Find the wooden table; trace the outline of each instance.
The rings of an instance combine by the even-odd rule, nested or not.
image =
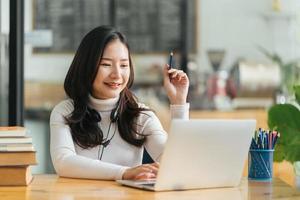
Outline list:
[[[239,187],[235,188],[200,189],[198,190],[178,191],[158,192],[145,191],[122,186],[113,181],[106,181],[92,180],[78,179],[60,178],[55,175],[36,175],[32,183],[27,187],[0,187],[0,200],[76,200],[111,199],[134,200],[142,199],[143,200],[161,200],[182,200],[186,199],[191,200],[196,199],[223,200],[260,199],[288,199],[292,200],[296,199],[300,199],[300,191],[297,191],[286,184],[279,179],[275,179],[270,183],[250,182],[244,178]]]

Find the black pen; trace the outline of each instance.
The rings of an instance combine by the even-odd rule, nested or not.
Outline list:
[[[173,68],[172,67],[173,56],[173,52],[171,50],[169,58],[169,69]]]

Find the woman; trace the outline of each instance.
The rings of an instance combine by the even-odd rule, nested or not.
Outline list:
[[[133,93],[129,90],[133,83],[134,73],[128,45],[124,36],[110,26],[100,26],[89,32],[83,39],[76,53],[65,79],[64,86],[65,91],[69,98],[58,104],[52,111],[50,121],[51,137],[50,148],[53,164],[58,175],[68,177],[110,180],[125,179],[142,179],[155,178],[159,166],[157,162],[160,158],[167,136],[155,114],[143,104],[138,103]],[[189,83],[188,77],[184,72],[174,69],[168,69],[168,64],[163,69],[164,85],[171,104],[171,114],[173,118],[188,118],[189,105],[186,101]],[[144,147],[156,162],[152,164],[142,164],[142,158]]]

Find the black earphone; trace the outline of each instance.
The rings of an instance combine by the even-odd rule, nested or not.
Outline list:
[[[120,102],[119,101],[121,100],[119,100],[115,109],[112,110],[110,117],[112,123],[118,122],[117,121],[119,117],[119,112]]]
[[[88,111],[87,120],[89,120],[91,122],[97,123],[101,122],[102,119],[101,116],[97,110],[89,108]],[[119,117],[119,108],[120,106],[119,101],[117,107],[112,110],[110,116],[110,121],[113,123],[117,122],[117,121]]]
[[[114,131],[114,132],[112,136],[108,139],[108,138],[110,131],[111,125],[112,123],[116,123],[118,121],[119,117],[120,99],[117,104],[116,108],[113,109],[110,115],[110,122],[108,130],[106,136],[105,140],[104,138],[103,140],[99,146],[98,157],[99,160],[101,160],[103,155],[104,149],[105,148],[109,145],[115,134],[117,127],[116,125]],[[99,123],[101,120],[102,119],[101,116],[98,111],[94,109],[90,109],[89,117],[92,122],[94,122]],[[100,155],[101,146],[103,146],[101,154]]]

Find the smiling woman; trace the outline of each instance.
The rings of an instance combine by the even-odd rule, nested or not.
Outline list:
[[[50,147],[51,155],[56,172],[61,176],[80,178],[104,179],[108,180],[119,179],[140,179],[155,178],[159,167],[158,163],[167,139],[167,135],[157,117],[152,110],[139,102],[130,89],[134,80],[134,72],[128,44],[124,35],[113,28],[108,26],[100,26],[89,32],[82,40],[67,74],[64,84],[65,91],[69,98],[56,106],[52,111],[50,120],[51,136]],[[189,80],[186,74],[180,70],[169,69],[166,63],[163,72],[165,89],[171,103],[171,114],[173,118],[188,119],[189,105],[186,101],[189,84]],[[148,164],[142,164],[142,157],[145,148],[156,163]]]
[[[130,74],[129,54],[126,46],[120,41],[120,40],[116,39],[108,43],[106,47],[105,47],[103,55],[100,61],[100,65],[93,85],[93,90],[92,95],[100,99],[116,98],[120,93],[126,86],[129,80]]]

